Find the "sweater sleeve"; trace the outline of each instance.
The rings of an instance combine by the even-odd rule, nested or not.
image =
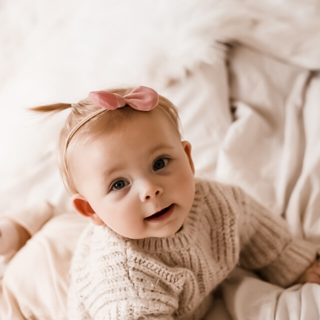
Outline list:
[[[71,319],[84,320],[90,320],[90,316],[89,315],[86,311],[83,304],[80,300],[74,283],[71,283],[71,284],[68,291],[68,302],[67,300],[68,308],[68,319],[73,320]]]
[[[314,260],[316,256],[316,249],[313,244],[297,238],[293,238],[290,233],[284,219],[274,215],[238,187],[234,187],[233,192],[239,211],[238,227],[240,239],[240,266],[252,270],[258,271],[263,278],[272,283],[285,287],[291,285],[307,268]]]
[[[112,301],[107,297],[102,295],[98,298],[105,301],[100,307],[101,309],[97,311],[92,315],[88,312],[78,293],[75,285],[71,284],[68,294],[68,319],[87,320],[99,319],[108,320],[121,320],[125,319],[130,320],[173,320],[174,318],[166,312],[172,313],[173,309],[169,311],[168,305],[162,301],[153,301],[149,299],[123,297],[116,300]],[[124,291],[126,288],[118,288]]]
[[[179,294],[183,289],[183,282],[180,274],[166,272],[153,262],[151,256],[147,259],[140,258],[126,245],[126,241],[112,242],[102,237],[103,233],[90,225],[79,240],[77,249],[74,255],[70,271],[71,283],[68,294],[68,313],[70,319],[89,320],[97,319],[112,320],[141,320],[145,319],[156,320],[173,320],[175,312],[179,309]],[[98,232],[93,235],[94,229]]]
[[[113,278],[113,281],[118,284],[116,288],[112,290],[113,296],[107,288],[102,289],[98,287],[96,292],[91,292],[91,300],[89,304],[89,298],[85,296],[85,292],[79,293],[76,285],[71,285],[69,289],[68,298],[68,315],[69,319],[86,320],[100,319],[109,320],[142,320],[146,319],[151,320],[174,320],[173,314],[178,308],[178,299],[174,299],[157,284],[155,290],[147,289],[154,280],[143,275],[138,283],[136,283],[132,286],[128,282],[126,286],[121,285],[122,279]]]

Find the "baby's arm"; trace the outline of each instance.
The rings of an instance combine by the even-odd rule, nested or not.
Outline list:
[[[311,243],[291,236],[286,223],[284,219],[274,215],[239,188],[233,188],[233,192],[239,208],[238,227],[241,245],[240,264],[243,268],[259,271],[260,275],[268,281],[284,287],[291,285],[300,277],[315,260],[316,256],[316,247]]]
[[[0,219],[0,255],[5,255],[8,259],[23,246],[33,234],[40,230],[43,225],[53,216],[53,206],[49,203],[45,201],[42,201],[29,208],[12,212],[10,214],[2,216]]]

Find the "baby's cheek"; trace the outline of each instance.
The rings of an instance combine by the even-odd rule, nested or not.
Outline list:
[[[193,203],[195,190],[194,181],[194,180],[193,176],[187,175],[182,175],[178,181],[179,181],[174,187],[174,192],[178,197],[177,201],[178,201],[180,205],[182,205],[185,209],[189,211]]]
[[[137,206],[133,203],[127,205],[125,204],[118,204],[118,206],[115,206],[112,214],[108,216],[106,224],[114,231],[119,234],[125,237],[132,238],[138,238],[142,234],[142,230],[141,219],[139,219],[139,213],[141,212],[141,208],[137,208]]]

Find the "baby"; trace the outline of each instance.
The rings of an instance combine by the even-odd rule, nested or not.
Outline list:
[[[92,222],[80,237],[71,266],[71,283],[68,300],[69,319],[193,319],[198,320],[204,317],[212,305],[212,291],[227,277],[238,263],[244,268],[256,271],[266,280],[278,285],[286,287],[295,283],[315,282],[320,284],[320,268],[316,260],[316,249],[308,242],[292,238],[283,220],[273,215],[239,188],[213,181],[195,179],[190,143],[181,140],[177,110],[172,103],[149,88],[140,86],[134,89],[91,92],[88,98],[74,105],[60,104],[34,108],[38,111],[58,111],[71,107],[71,112],[61,133],[59,144],[59,167],[65,184],[72,197],[74,208],[81,214],[89,218]]]

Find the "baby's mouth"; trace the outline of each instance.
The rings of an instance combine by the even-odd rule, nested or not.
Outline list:
[[[156,212],[156,213],[144,219],[144,220],[148,220],[146,221],[156,219],[162,216],[170,210],[173,205],[172,203],[171,205],[165,208],[160,211]]]

